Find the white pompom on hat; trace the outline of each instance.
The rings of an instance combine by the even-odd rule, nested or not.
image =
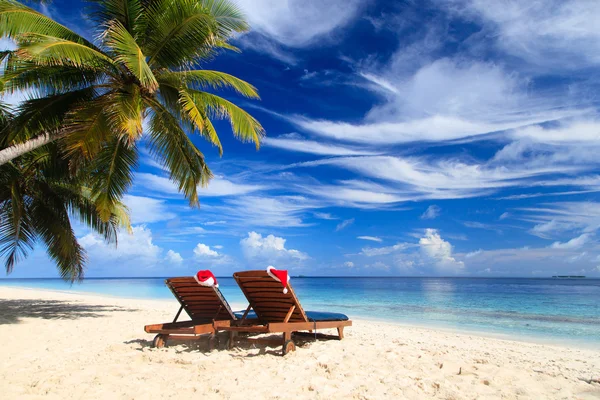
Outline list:
[[[281,283],[283,287],[283,292],[284,294],[288,293],[288,291],[287,286],[290,280],[287,270],[280,270],[276,269],[272,266],[268,266],[267,268],[267,272],[269,276],[270,276],[275,280]]]

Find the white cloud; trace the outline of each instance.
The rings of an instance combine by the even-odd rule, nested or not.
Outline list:
[[[554,242],[550,247],[557,249],[580,249],[584,245],[590,241],[590,234],[585,233],[581,235],[568,241],[563,243],[559,242]]]
[[[204,225],[209,226],[218,225],[222,225],[226,224],[226,221],[222,220],[218,220],[214,221],[208,221],[203,223]]]
[[[136,224],[141,223],[150,223],[172,219],[176,217],[176,214],[168,211],[169,209],[165,201],[147,197],[129,195],[125,195],[123,201],[130,211],[131,222]]]
[[[426,229],[425,234],[419,241],[421,252],[434,263],[437,268],[444,271],[454,272],[458,272],[464,269],[464,263],[455,259],[452,254],[452,245],[441,238],[437,230],[433,229]]]
[[[509,212],[505,212],[500,215],[499,220],[504,220],[510,217],[511,216]]]
[[[241,184],[235,183],[229,180],[219,177],[214,177],[209,183],[208,187],[198,187],[198,195],[202,197],[213,197],[236,196],[247,194],[253,192],[268,189],[263,185]],[[179,192],[176,184],[168,178],[148,173],[136,173],[136,183],[151,191],[168,194],[178,194]]]
[[[359,236],[356,238],[363,240],[378,242],[382,242],[382,239],[378,237],[370,236]]]
[[[550,238],[564,233],[577,231],[585,233],[592,233],[600,229],[600,202],[583,202],[564,202],[544,204],[536,208],[522,208],[518,210],[526,214],[518,217],[528,222],[531,222],[536,224],[529,232],[543,238]]]
[[[184,261],[183,260],[182,256],[178,253],[172,250],[168,250],[168,251],[165,258],[167,261],[173,264],[180,264]]]
[[[334,220],[338,219],[338,218],[329,213],[314,212],[313,214],[315,217],[316,218],[326,220]]]
[[[529,81],[503,69],[496,64],[473,61],[465,62],[449,59],[441,59],[422,66],[415,72],[400,71],[394,64],[381,66],[381,72],[366,74],[374,82],[384,82],[388,95],[383,103],[372,108],[361,123],[349,123],[341,121],[317,120],[301,117],[292,117],[291,121],[303,129],[316,135],[347,142],[378,144],[396,144],[414,142],[433,142],[454,140],[512,129],[581,114],[582,110],[571,110],[560,107],[562,99],[541,96],[537,98],[528,93]]]
[[[323,143],[315,141],[281,138],[264,138],[262,143],[267,146],[278,148],[290,151],[320,155],[342,156],[361,155],[374,155],[378,154],[377,152],[360,149],[355,149],[348,147]]]
[[[277,42],[259,34],[252,33],[244,35],[237,39],[237,43],[246,50],[252,50],[259,53],[266,54],[284,63],[284,64],[295,65],[298,63],[298,59],[292,51],[288,50],[283,46]]]
[[[335,231],[337,232],[342,230],[353,224],[355,221],[354,217],[343,221],[337,225]]]
[[[243,226],[288,227],[301,227],[310,225],[304,222],[304,216],[310,211],[322,207],[322,204],[314,200],[301,196],[275,196],[271,197],[263,196],[241,196],[239,197],[233,197],[225,200],[224,205],[211,207],[222,217],[227,216],[232,223],[236,223]]]
[[[100,270],[113,269],[115,265],[123,266],[127,265],[131,266],[131,272],[135,273],[148,268],[154,267],[160,264],[162,259],[161,255],[162,249],[153,243],[152,230],[145,226],[141,225],[132,227],[132,235],[124,231],[120,231],[118,237],[118,245],[111,244],[107,244],[103,238],[94,233],[90,233],[78,239],[79,243],[88,252],[90,269],[93,269],[96,273]]]
[[[221,255],[216,251],[211,249],[210,246],[206,245],[202,243],[198,243],[194,249],[193,251],[196,256],[200,258],[211,257],[218,257]]]
[[[362,248],[360,254],[368,257],[372,257],[391,254],[392,253],[404,250],[412,246],[406,243],[398,243],[392,246],[380,247],[376,248],[368,247]]]
[[[600,3],[594,0],[542,0],[531,2],[525,2],[518,0],[510,0],[499,2],[493,2],[482,0],[448,0],[453,10],[467,17],[474,17],[480,19],[484,25],[485,36],[496,38],[498,46],[507,53],[517,56],[545,70],[560,68],[582,68],[600,64],[600,33],[597,28],[596,20],[590,16],[600,15]]]
[[[305,190],[326,197],[354,202],[387,203],[414,200],[464,198],[489,194],[493,190],[509,187],[539,185],[546,176],[548,182],[552,182],[551,175],[572,173],[591,167],[554,164],[534,166],[523,163],[512,165],[496,165],[492,163],[470,163],[455,159],[433,159],[422,157],[363,156],[365,157],[340,157],[304,163],[300,166],[313,167],[324,165],[334,165],[351,171],[355,171],[367,177],[387,181],[386,185],[355,181],[343,181],[336,185],[313,185]]]
[[[285,247],[286,239],[271,234],[264,237],[258,233],[253,231],[248,233],[248,236],[240,241],[241,248],[246,258],[258,262],[264,262],[271,263],[291,261],[302,261],[309,258],[307,254],[295,249],[288,249]]]
[[[335,29],[348,23],[356,14],[360,6],[361,2],[357,0],[329,0],[325,2],[314,0],[288,0],[284,1],[276,0],[239,0],[237,3],[245,13],[252,28],[281,43],[293,47],[300,47],[308,45],[318,38],[331,34]]]
[[[437,218],[440,214],[441,209],[439,206],[435,205],[430,205],[425,212],[421,215],[420,219],[433,219]]]
[[[353,262],[349,261],[348,261],[344,263],[344,266],[350,268],[352,268],[356,265]]]
[[[590,143],[597,146],[600,136],[600,121],[591,120],[585,121],[572,121],[564,122],[552,127],[534,126],[530,126],[514,130],[509,135],[516,139],[529,139],[537,142],[555,144],[567,144]]]
[[[354,180],[350,181],[341,181],[336,184],[320,184],[314,183],[307,185],[298,187],[308,194],[320,197],[326,200],[335,202],[335,204],[349,207],[366,208],[373,206],[383,206],[411,199],[409,197],[396,195],[393,189],[385,186],[361,181]],[[323,162],[312,163],[315,165],[322,164]]]
[[[487,230],[494,231],[500,234],[502,234],[503,233],[501,229],[494,225],[483,223],[476,221],[466,221],[462,223],[464,224],[463,225],[469,228],[476,229],[482,229]]]
[[[466,254],[465,253],[465,258],[471,258],[476,256],[482,253],[482,250],[480,249]]]

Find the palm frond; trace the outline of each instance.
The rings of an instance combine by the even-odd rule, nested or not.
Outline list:
[[[39,98],[30,99],[21,103],[16,110],[14,118],[11,118],[5,131],[1,136],[0,144],[5,146],[11,144],[19,143],[27,140],[42,133],[57,132],[64,120],[66,114],[77,106],[94,98],[95,94],[94,88],[87,88],[83,89]]]
[[[245,142],[254,142],[258,150],[261,140],[264,135],[264,130],[261,124],[255,118],[239,107],[225,99],[210,93],[188,89],[187,92],[198,107],[203,107],[206,111],[207,117],[218,119],[229,119],[234,135],[239,139]]]
[[[25,33],[17,36],[17,42],[19,46],[18,54],[23,58],[38,64],[56,66],[70,66],[88,69],[108,69],[107,73],[114,67],[114,63],[112,59],[99,50],[81,43],[51,36],[32,33]]]
[[[72,282],[83,278],[84,267],[86,259],[85,251],[78,242],[70,221],[68,212],[63,198],[57,195],[45,182],[41,181],[37,185],[40,195],[35,197],[32,202],[29,213],[33,216],[34,224],[37,232],[46,245],[48,255],[56,264],[62,278]]]
[[[179,191],[183,193],[193,207],[198,205],[197,185],[205,186],[213,176],[205,162],[204,157],[181,128],[176,118],[158,102],[149,100],[149,105],[152,110],[148,134],[148,142],[151,154],[169,169],[171,180],[177,183]]]
[[[92,17],[99,25],[105,26],[111,21],[117,21],[122,24],[125,29],[136,39],[141,39],[141,35],[145,32],[146,23],[145,22],[145,10],[143,5],[143,1],[137,0],[88,0],[92,3],[91,12]]]
[[[249,28],[242,10],[233,2],[225,0],[200,0],[200,4],[213,16],[217,22],[219,31],[219,38],[222,40],[227,40],[235,33],[239,33],[247,31]]]
[[[51,36],[75,42],[94,48],[93,44],[71,30],[40,13],[16,1],[10,0],[0,0],[0,37],[6,37],[16,39],[22,34],[27,33],[32,33]]]
[[[198,105],[188,91],[184,89],[180,89],[180,103],[185,116],[204,137],[219,149],[219,154],[222,155],[223,149],[218,135],[207,116],[203,105]]]
[[[146,58],[142,51],[138,46],[134,38],[120,22],[116,21],[111,21],[105,32],[105,45],[114,53],[114,57],[117,62],[125,66],[138,80],[143,87],[152,93],[159,87],[155,77],[146,60]]]
[[[193,88],[208,89],[206,88],[218,89],[227,88],[232,89],[237,93],[245,97],[259,99],[257,89],[252,85],[240,79],[229,74],[218,71],[208,70],[192,70],[190,71],[164,72],[159,75],[158,80],[167,82],[172,85],[176,84],[190,86]]]
[[[4,258],[5,269],[9,274],[13,269],[15,264],[25,258],[34,247],[36,236],[31,215],[27,211],[31,199],[25,196],[19,183],[21,177],[15,167],[9,164],[5,164],[0,169],[0,257]]]
[[[138,156],[136,148],[128,145],[127,141],[118,137],[113,137],[91,162],[90,167],[92,172],[90,177],[91,187],[91,195],[95,203],[101,219],[106,222],[111,218],[113,211],[131,185],[133,180],[133,176],[134,170],[137,165],[137,160]]]
[[[120,88],[119,90],[111,93],[106,96],[110,103],[106,109],[106,114],[110,123],[114,133],[126,135],[129,145],[134,145],[134,142],[142,135],[143,109],[143,105],[141,93],[139,86],[133,84],[129,84]]]
[[[101,96],[90,101],[84,106],[73,109],[66,117],[63,128],[68,133],[62,140],[65,147],[65,154],[72,162],[76,166],[80,164],[80,159],[87,160],[92,160],[103,148],[105,143],[109,140],[112,135],[112,130],[105,109],[109,106],[105,96]]]
[[[4,82],[4,92],[9,93],[34,91],[39,95],[44,96],[53,95],[70,91],[82,89],[91,85],[99,80],[101,75],[97,70],[93,69],[88,70],[69,66],[47,66],[34,64],[33,62],[22,61],[21,63],[11,65],[11,68],[5,68],[2,78]]]
[[[196,0],[180,0],[174,3],[167,0],[158,0],[150,3],[147,8],[148,34],[143,48],[149,58],[148,65],[167,68],[190,66],[200,58],[205,57],[212,52],[218,33],[218,24],[216,20],[202,4]]]

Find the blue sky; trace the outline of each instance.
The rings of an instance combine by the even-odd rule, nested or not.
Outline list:
[[[260,90],[261,102],[229,97],[258,117],[268,134],[260,150],[234,140],[227,124],[217,124],[225,152],[222,159],[211,145],[194,137],[217,177],[201,193],[201,209],[190,209],[163,170],[146,154],[142,157],[135,183],[126,200],[132,211],[134,235],[121,234],[117,250],[80,227],[79,236],[89,255],[87,276],[158,276],[181,275],[208,268],[221,277],[237,270],[274,266],[305,275],[514,276],[545,277],[560,273],[600,276],[600,167],[600,121],[598,114],[600,35],[594,15],[600,15],[600,3],[593,1],[445,0],[429,1],[319,0],[238,0],[254,30],[235,39],[243,54],[225,54],[204,67],[229,72],[254,84]],[[92,32],[81,3],[55,1],[41,10],[91,38]],[[40,249],[17,267],[11,277],[56,276],[55,268]]]

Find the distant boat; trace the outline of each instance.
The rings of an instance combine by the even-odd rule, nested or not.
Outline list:
[[[585,279],[586,277],[587,276],[573,275],[561,275],[557,276],[552,276],[552,278],[561,279]]]

